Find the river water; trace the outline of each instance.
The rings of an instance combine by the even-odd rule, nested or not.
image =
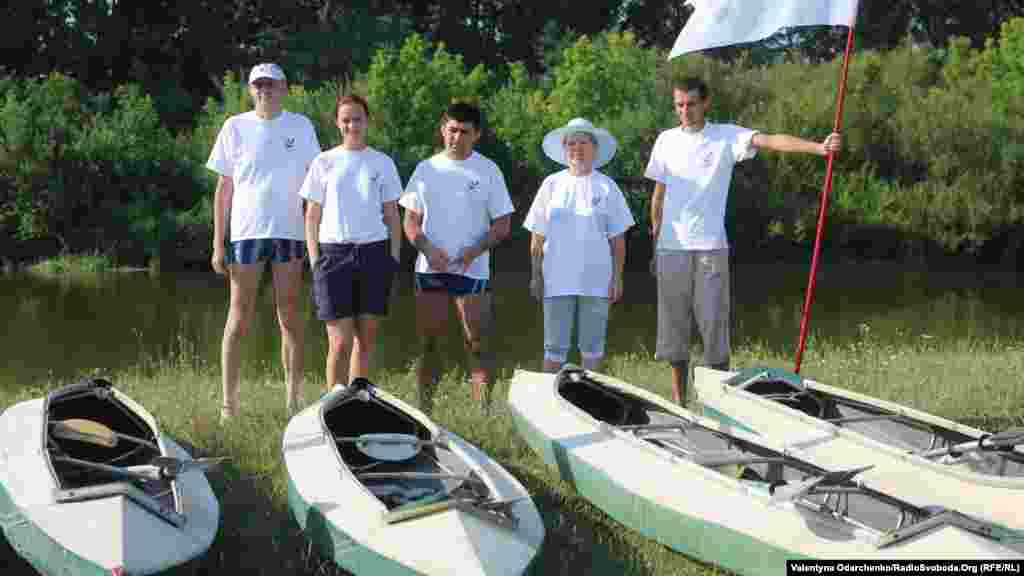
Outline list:
[[[227,280],[210,272],[173,272],[154,275],[143,273],[109,273],[85,278],[44,278],[28,274],[0,275],[0,310],[6,322],[0,341],[5,361],[0,373],[0,387],[15,387],[40,381],[65,382],[89,372],[119,371],[146,362],[185,357],[216,366],[227,307]],[[826,264],[819,271],[810,327],[815,336],[839,343],[858,337],[863,326],[869,326],[874,339],[904,339],[926,334],[940,340],[1024,340],[1024,277],[1009,271],[909,269],[893,264]],[[790,357],[795,349],[808,268],[807,264],[741,263],[733,264],[733,346],[757,341]],[[539,368],[542,341],[542,319],[539,305],[527,295],[528,272],[498,271],[493,280],[499,366],[504,372],[517,366]],[[654,349],[656,308],[654,280],[644,272],[628,272],[624,301],[613,307],[609,325],[608,354]],[[411,277],[405,273],[389,317],[382,322],[374,368],[407,368],[416,355]],[[243,361],[247,377],[255,371],[280,370],[280,341],[272,309],[272,290],[268,273],[262,286],[257,318],[243,345]],[[323,324],[316,321],[309,295],[310,280],[307,272],[302,309],[306,322],[305,370],[320,376],[327,351]],[[456,325],[452,322],[452,345],[447,347],[450,366],[464,358]]]

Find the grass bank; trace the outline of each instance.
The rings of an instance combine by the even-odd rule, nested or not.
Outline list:
[[[191,355],[170,361],[147,362],[107,377],[156,415],[165,432],[204,455],[230,456],[230,465],[209,475],[222,505],[220,532],[208,554],[170,573],[174,576],[215,573],[336,575],[344,573],[322,560],[303,538],[287,507],[286,475],[280,459],[280,439],[287,421],[282,379],[275,368],[247,375],[243,383],[245,416],[225,429],[218,424],[219,382],[217,366]],[[925,337],[895,345],[874,341],[866,328],[858,341],[844,347],[811,339],[804,361],[803,374],[827,383],[911,405],[936,414],[993,430],[1024,423],[1024,342],[935,341]],[[458,373],[446,375],[435,396],[434,419],[495,457],[525,484],[534,496],[546,524],[547,534],[535,574],[710,575],[720,571],[674,552],[618,524],[577,495],[537,458],[517,436],[503,401],[507,396],[508,380],[497,382],[494,407],[489,415],[468,401],[468,390]],[[644,353],[610,357],[605,371],[669,396],[668,369]],[[752,344],[734,351],[734,366],[792,366],[791,358],[778,356],[766,346]],[[415,383],[409,372],[375,374],[375,382],[405,400],[415,402]],[[0,391],[1,406],[41,395],[61,382],[37,382],[18,391]],[[5,574],[34,574],[5,544],[0,544],[0,563],[9,567]],[[307,398],[314,398],[323,381],[311,376],[306,385]]]
[[[90,254],[61,254],[41,261],[29,267],[29,271],[34,273],[52,276],[70,274],[90,274],[106,272],[114,269],[114,264],[110,257],[97,253]]]

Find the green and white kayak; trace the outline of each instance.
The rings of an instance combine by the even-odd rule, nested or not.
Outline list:
[[[568,369],[556,374],[516,371],[511,383],[509,401],[518,430],[527,443],[585,498],[623,524],[682,553],[742,574],[786,574],[788,559],[892,560],[1021,558],[1021,552],[988,525],[950,509],[917,506],[892,495],[862,486],[857,478],[867,469],[850,459],[840,468],[827,469],[787,453],[783,445],[744,431],[728,429],[717,422],[694,414],[652,393],[622,381],[592,372]]]
[[[496,462],[474,446],[430,421],[426,415],[363,379],[356,379],[349,387],[339,387],[291,419],[285,431],[282,448],[289,481],[289,503],[296,520],[322,554],[350,572],[377,576],[391,574],[454,575],[512,575],[524,573],[535,557],[544,539],[544,525],[526,489]]]
[[[152,415],[105,380],[91,379],[53,392],[46,397],[25,401],[10,407],[0,415],[0,524],[11,546],[40,573],[50,575],[140,575],[158,573],[203,554],[212,543],[218,527],[220,507],[202,470],[181,446],[161,434]]]
[[[695,370],[695,393],[704,413],[733,429],[742,428],[772,439],[825,467],[837,467],[848,461],[875,467],[861,476],[863,483],[920,505],[954,506],[960,511],[1014,532],[1023,543],[1024,539],[1024,428],[992,434],[905,406],[818,383],[782,369],[752,368],[737,372],[725,372],[699,367]]]

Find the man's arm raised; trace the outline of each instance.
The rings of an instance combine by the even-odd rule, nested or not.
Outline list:
[[[815,142],[786,134],[764,134],[758,133],[753,136],[751,143],[754,147],[786,153],[802,153],[827,156],[829,152],[838,152],[841,148],[841,136],[837,133],[832,133],[823,142]]]

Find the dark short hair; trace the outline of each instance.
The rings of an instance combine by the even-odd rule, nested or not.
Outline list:
[[[481,110],[476,105],[466,102],[456,102],[449,105],[442,116],[442,124],[452,120],[462,123],[471,123],[478,130],[482,130],[482,125],[483,119]]]
[[[339,94],[336,103],[335,117],[337,117],[341,107],[345,105],[358,105],[362,107],[368,119],[370,114],[367,100],[366,99],[356,94]]]
[[[692,76],[675,79],[673,82],[673,91],[677,90],[685,93],[696,92],[702,100],[706,100],[709,94],[709,90],[707,85],[701,78]]]

